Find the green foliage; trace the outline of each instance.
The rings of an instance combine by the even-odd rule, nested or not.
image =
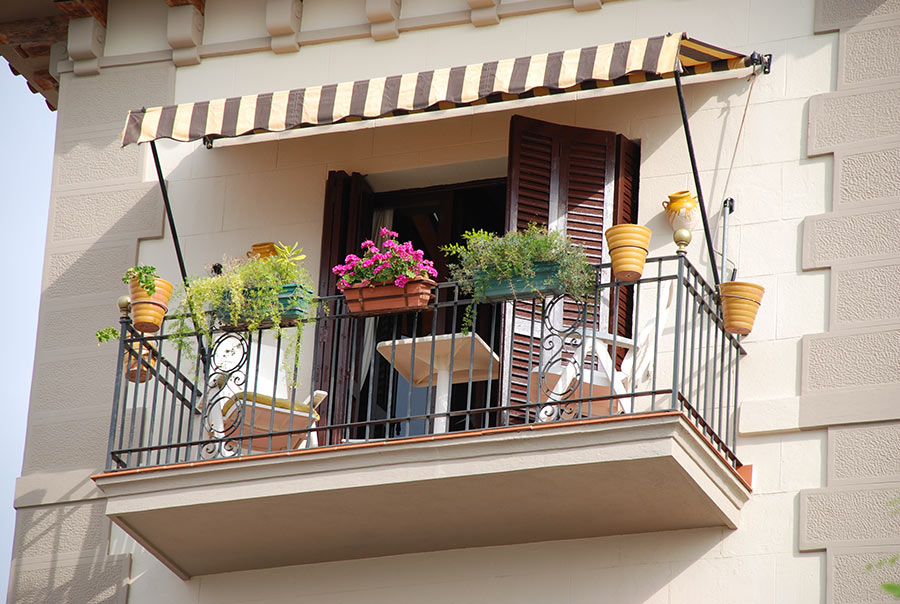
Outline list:
[[[873,563],[866,564],[866,570],[870,572],[888,566],[896,566],[900,560],[900,554],[896,554],[891,557],[879,560]],[[881,586],[883,591],[896,599],[900,599],[900,583],[882,583]],[[895,498],[887,501],[887,505],[890,509],[892,515],[900,514],[900,498]]]
[[[553,262],[559,265],[558,278],[568,294],[580,298],[587,294],[593,281],[593,272],[581,247],[574,244],[559,231],[548,231],[545,227],[532,223],[525,230],[508,232],[501,237],[483,230],[471,230],[463,234],[464,244],[450,244],[440,249],[448,255],[457,257],[458,262],[449,266],[451,278],[459,282],[463,291],[472,294],[476,302],[484,300],[484,289],[487,281],[493,279],[507,283],[514,289],[512,280],[519,277],[531,278],[535,277],[534,264],[544,262]]]
[[[888,501],[887,504],[890,509],[892,515],[900,514],[900,498],[895,498]]]
[[[209,337],[217,324],[225,326],[238,326],[253,332],[270,324],[277,335],[286,338],[288,350],[284,357],[286,363],[299,353],[300,329],[294,329],[292,333],[284,333],[291,325],[281,326],[284,309],[301,308],[300,323],[306,321],[314,300],[314,293],[310,277],[302,262],[306,257],[297,244],[287,246],[279,242],[276,246],[277,255],[265,258],[255,257],[248,259],[224,259],[219,272],[207,277],[190,279],[188,287],[180,286],[178,293],[181,300],[174,318],[173,339],[180,348],[189,353],[188,341],[197,332]],[[295,291],[287,299],[279,297],[283,285],[297,284]]]
[[[155,280],[157,276],[155,266],[139,265],[130,268],[125,272],[122,279],[125,284],[129,284],[133,280],[137,280],[138,284],[145,290],[149,296],[153,296],[156,290]]]
[[[96,331],[95,335],[97,339],[98,346],[103,343],[107,342],[114,339],[118,339],[120,334],[119,330],[111,327],[107,327]]]

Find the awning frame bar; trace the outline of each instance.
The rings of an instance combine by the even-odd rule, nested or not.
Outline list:
[[[714,282],[717,290],[720,283],[719,273],[714,251],[707,213],[704,200],[694,149],[682,86],[680,70],[676,69],[674,73],[675,85],[677,93],[689,157],[691,165],[704,231],[707,250],[711,266]]]
[[[161,192],[163,198],[166,215],[172,236],[178,263],[183,283],[186,289],[189,287],[189,283],[182,251],[172,211],[167,188],[162,170],[155,139],[149,143],[150,145]],[[204,364],[204,369],[206,368],[207,362],[206,350],[203,344],[201,335],[197,333],[198,353]],[[197,331],[197,327],[195,322],[195,331]]]
[[[705,240],[715,286],[717,291],[721,282],[712,241],[712,238],[699,175],[684,97],[681,79],[680,69],[676,68],[673,72],[689,157],[704,229]],[[769,74],[771,69],[772,54],[761,54],[754,51],[749,57],[751,65],[761,66],[762,74]],[[723,264],[725,260],[723,255]]]

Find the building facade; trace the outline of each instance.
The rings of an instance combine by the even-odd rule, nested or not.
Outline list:
[[[900,491],[900,121],[900,5],[886,0],[763,0],[674,2],[663,0],[167,0],[12,2],[0,9],[0,51],[59,112],[41,305],[24,464],[16,489],[17,521],[8,602],[236,603],[391,601],[458,602],[890,602],[878,584],[899,579],[900,566],[870,565],[900,552],[900,515],[890,513]],[[767,290],[753,332],[743,339],[735,412],[718,411],[726,424],[692,430],[681,414],[626,414],[623,421],[574,424],[524,432],[512,421],[504,432],[448,439],[411,438],[375,448],[343,438],[299,455],[233,459],[121,473],[110,461],[110,416],[120,362],[114,345],[97,348],[93,331],[115,323],[124,269],[147,263],[175,282],[180,271],[149,144],[121,144],[128,111],[383,78],[680,33],[743,55],[772,54],[771,74],[756,66],[684,76],[684,99],[712,234],[720,247],[723,199],[735,198],[735,211],[727,218],[728,254],[740,277]],[[508,197],[518,167],[514,115],[551,124],[554,142],[587,130],[611,133],[606,162],[619,168],[601,187],[625,186],[625,139],[633,148],[633,203],[622,213],[653,230],[650,256],[674,255],[675,245],[661,203],[673,190],[696,190],[676,89],[670,77],[549,95],[544,91],[489,103],[214,140],[155,141],[187,270],[193,276],[224,255],[239,256],[255,241],[299,241],[315,282],[327,284],[327,258],[345,249],[325,239],[337,228],[338,186],[362,186],[374,200],[363,235],[388,207],[399,217],[422,195],[455,199],[445,235],[492,220],[509,227]],[[702,225],[696,226],[686,256],[712,284]],[[322,362],[315,345],[303,348],[300,381],[308,386]],[[678,358],[678,329],[668,325],[659,359]],[[728,432],[733,421],[735,463],[714,444]],[[450,193],[466,183],[481,187],[469,206]]]

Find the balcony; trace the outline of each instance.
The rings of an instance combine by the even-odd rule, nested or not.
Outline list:
[[[296,353],[270,329],[252,333],[228,328],[182,340],[180,349],[165,330],[150,337],[136,332],[124,318],[106,471],[94,479],[107,496],[107,515],[181,577],[248,569],[460,548],[715,526],[735,528],[749,491],[735,448],[740,342],[722,329],[712,290],[684,256],[649,259],[642,279],[633,285],[610,281],[608,266],[598,266],[592,295],[581,301],[565,296],[477,305],[470,310],[472,330],[461,329],[472,301],[462,297],[455,283],[439,284],[435,299],[424,312],[362,317],[348,315],[342,297],[323,298],[303,331],[302,352]]]

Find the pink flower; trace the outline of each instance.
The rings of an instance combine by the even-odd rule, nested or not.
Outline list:
[[[380,235],[384,237],[394,239],[398,237],[398,233],[395,232],[390,230],[386,227],[382,227],[380,231]]]
[[[408,281],[410,279],[404,275],[399,275],[394,281],[394,285],[398,287],[404,287]]]
[[[365,240],[367,241],[363,241],[360,247],[363,249],[369,248],[374,246],[376,244],[371,240]]]

